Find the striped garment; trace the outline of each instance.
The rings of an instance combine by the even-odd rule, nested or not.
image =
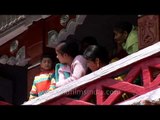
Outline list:
[[[31,99],[42,95],[50,90],[56,89],[55,88],[55,78],[54,80],[55,75],[54,70],[46,72],[41,72],[41,73],[35,76],[33,83],[32,88],[30,92],[30,96],[29,98]]]

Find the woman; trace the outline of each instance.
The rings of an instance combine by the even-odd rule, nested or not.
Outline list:
[[[107,50],[103,47],[98,45],[91,45],[84,51],[83,55],[85,59],[86,57],[88,69],[89,68],[92,72],[97,70],[102,67],[108,64],[109,63],[109,59]]]

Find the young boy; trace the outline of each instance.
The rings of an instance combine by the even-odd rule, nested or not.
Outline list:
[[[41,72],[37,75],[35,77],[33,83],[32,88],[30,92],[29,100],[33,99],[42,95],[49,91],[54,89],[55,87],[55,82],[54,75],[53,64],[52,57],[48,55],[44,55],[43,57],[42,55],[40,66]]]

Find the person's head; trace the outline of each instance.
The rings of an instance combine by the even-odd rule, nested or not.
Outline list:
[[[87,64],[88,68],[92,71],[95,71],[104,66],[108,64],[109,63],[108,52],[104,47],[96,45],[92,45],[88,46],[86,50],[85,50],[83,54],[84,58],[86,58],[87,62]]]
[[[53,67],[53,60],[51,55],[46,54],[41,57],[40,67],[42,71],[47,71],[52,69]]]
[[[126,41],[128,36],[132,29],[132,24],[129,22],[127,22],[123,21],[125,22],[120,22],[115,25],[113,29],[114,34],[114,38],[115,42],[121,44]]]
[[[79,54],[79,47],[77,43],[77,40],[73,37],[68,36],[66,40],[62,41],[57,45],[55,50],[56,50],[57,57],[60,63],[69,64],[70,64],[75,57]]]
[[[88,46],[91,45],[97,45],[98,43],[95,37],[91,36],[87,36],[83,38],[80,42],[80,52],[83,53]]]

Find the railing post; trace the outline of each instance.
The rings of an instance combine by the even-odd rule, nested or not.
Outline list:
[[[138,32],[139,44],[139,48],[142,49],[151,45],[152,45],[157,42],[160,41],[160,27],[159,22],[160,24],[160,19],[159,15],[140,15],[138,19]]]

